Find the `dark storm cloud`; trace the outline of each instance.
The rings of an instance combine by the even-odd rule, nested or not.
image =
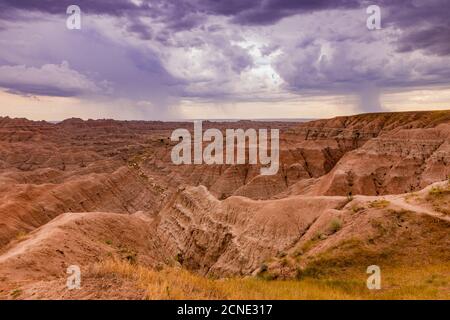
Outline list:
[[[151,29],[142,24],[140,19],[144,17],[150,17],[159,22],[164,23],[167,29],[173,31],[188,30],[201,24],[204,20],[206,16],[198,13],[202,10],[194,5],[197,3],[186,0],[177,0],[173,1],[159,0],[143,0],[139,5],[127,0],[40,0],[42,1],[30,0],[18,1],[14,0],[3,0],[0,4],[0,19],[12,20],[25,19],[29,19],[23,12],[33,12],[60,15],[65,15],[68,6],[74,4],[78,5],[84,14],[90,14],[107,15],[117,17],[123,17],[128,20],[127,29],[129,32],[137,34],[142,39],[151,39],[153,36]]]
[[[64,97],[68,97],[86,95],[98,93],[101,90],[107,90],[105,81],[99,86],[86,76],[70,68],[70,66],[66,60],[60,64],[46,64],[40,68],[32,67],[27,67],[23,65],[4,65],[0,66],[0,86],[11,93],[22,95],[40,95]]]
[[[23,47],[13,47],[9,49],[21,54],[9,55],[6,63],[0,66],[0,86],[12,93],[23,95],[72,96],[100,96],[115,100],[123,98],[147,101],[159,107],[162,114],[170,98],[179,96],[184,84],[182,80],[175,78],[169,74],[155,54],[149,49],[131,47],[104,37],[99,33],[93,30],[77,32],[70,32],[64,28],[50,27],[39,31],[41,35],[45,35],[46,42],[39,41],[39,37],[32,37],[23,42]],[[14,34],[2,34],[2,37],[15,37]],[[52,50],[48,51],[49,43],[55,44]],[[26,25],[21,28],[30,28],[31,33],[34,27]],[[82,52],[75,49],[83,48]]]
[[[133,18],[140,16],[148,16],[161,19],[169,24],[174,30],[189,29],[200,24],[202,19],[202,15],[221,15],[231,17],[234,23],[246,25],[263,25],[272,24],[285,17],[297,14],[329,9],[346,9],[359,7],[361,0],[270,0],[263,1],[259,0],[224,0],[220,1],[214,0],[143,0],[141,5],[137,5],[128,0],[49,0],[34,1],[30,0],[19,1],[15,0],[4,0],[0,6],[3,12],[17,10],[32,10],[54,14],[64,14],[67,7],[72,4],[78,4],[87,14],[102,14],[118,16],[126,16]]]
[[[237,23],[241,24],[256,25],[266,25],[276,23],[282,18],[298,14],[306,13],[330,9],[351,9],[359,7],[361,1],[357,0],[340,0],[336,1],[324,0],[307,0],[303,1],[287,0],[270,0],[266,1],[259,1],[255,3],[256,5],[245,10],[236,12],[232,20]]]
[[[141,40],[148,40],[153,39],[154,35],[151,28],[148,26],[144,24],[138,19],[134,19],[127,24],[126,30],[131,33],[137,34]]]
[[[38,0],[3,0],[0,4],[0,16],[4,19],[13,18],[23,10],[38,11],[53,14],[65,14],[65,9],[70,5],[76,3],[86,14],[99,14],[124,17],[129,20],[127,30],[138,35],[142,39],[149,39],[153,37],[152,30],[139,20],[143,17],[151,17],[164,24],[166,29],[170,32],[174,32],[191,29],[203,25],[208,15],[220,15],[229,17],[231,22],[240,25],[268,25],[276,23],[283,18],[298,14],[302,14],[331,9],[350,9],[361,8],[373,4],[379,5],[382,9],[383,25],[396,27],[402,30],[403,34],[398,40],[397,46],[400,53],[422,49],[431,54],[450,55],[450,20],[448,16],[450,9],[450,0],[433,0],[427,1],[405,0],[399,1],[377,0],[372,1],[362,0],[223,0],[142,0],[138,6],[129,0]]]
[[[449,16],[450,10],[450,1],[446,0],[436,0],[422,1],[412,0],[394,1],[382,0],[378,2],[382,9],[383,14],[386,13],[386,17],[383,18],[383,24],[388,27],[391,26],[402,30],[402,34],[399,38],[396,44],[399,52],[407,52],[419,50],[424,50],[427,54],[444,55],[450,55],[450,20]]]
[[[414,51],[418,49],[426,50],[426,52],[438,55],[450,55],[450,27],[441,26],[437,26],[432,28],[421,30],[408,32],[405,36],[401,38],[398,44],[398,52],[405,52]]]
[[[9,83],[5,85],[6,91],[12,94],[23,96],[33,96],[38,95],[58,97],[73,97],[82,95],[84,92],[77,90],[66,89],[49,86],[43,85],[37,85],[20,84],[12,85]],[[2,84],[0,81],[0,87]]]
[[[128,0],[72,0],[19,0],[21,1],[13,0],[2,0],[0,7],[4,13],[7,11],[12,12],[15,10],[31,10],[54,14],[65,14],[67,7],[74,4],[80,6],[86,13],[97,14],[122,15],[130,11],[134,11],[140,8]]]
[[[246,7],[231,0],[225,9],[222,2],[212,1],[204,1],[209,9],[216,14],[232,15],[234,23],[245,25],[263,25],[274,24],[284,17],[330,9],[349,9],[362,8],[374,4],[380,6],[382,11],[382,21],[385,26],[392,26],[403,30],[404,34],[398,40],[398,46],[399,52],[413,51],[422,49],[431,54],[444,55],[450,55],[450,0],[432,0],[428,1],[406,0],[399,1],[383,0],[368,1],[360,0],[340,0],[336,1],[322,0],[308,0],[304,1],[292,0],[269,0],[267,1],[248,1]]]
[[[97,74],[93,82],[105,80],[110,84],[113,98],[125,97],[137,100],[144,100],[163,107],[171,97],[208,97],[215,101],[223,101],[225,96],[238,99],[234,90],[240,73],[255,66],[255,58],[249,55],[250,47],[244,48],[234,44],[247,40],[239,38],[242,31],[259,29],[252,27],[274,25],[284,18],[304,14],[298,21],[310,21],[300,30],[278,29],[294,35],[284,42],[281,36],[271,34],[264,36],[265,46],[256,49],[266,58],[277,51],[281,60],[269,63],[284,81],[286,91],[310,95],[340,94],[358,94],[365,110],[372,111],[380,108],[380,90],[448,84],[450,69],[441,63],[450,53],[450,27],[449,22],[450,0],[419,1],[415,0],[392,1],[384,0],[193,0],[143,0],[136,4],[128,0],[0,0],[0,19],[29,24],[30,17],[45,17],[49,14],[65,17],[67,5],[78,4],[84,14],[116,17],[115,22],[121,23],[128,32],[154,46],[152,52],[140,42],[135,46],[125,41],[121,44],[106,39],[104,34],[92,34],[92,30],[63,34],[66,30],[54,30],[44,36],[49,44],[31,46],[26,49],[20,47],[32,41],[28,34],[24,36],[25,41],[17,47],[20,54],[0,56],[0,64],[33,66],[48,63],[57,65],[66,59],[74,69],[85,75]],[[31,84],[5,79],[2,85],[13,92],[62,96],[75,96],[87,90],[70,87],[62,89],[57,82],[46,85],[35,82]],[[372,4],[380,5],[382,13],[382,28],[389,32],[367,30],[365,24],[366,15],[365,8]],[[184,60],[200,67],[177,72],[183,65],[173,67],[163,59],[176,50],[175,59]],[[427,54],[418,60],[407,59],[408,53],[419,50]],[[328,10],[342,10],[334,22],[327,16]],[[345,27],[353,17],[360,20],[353,31]],[[21,57],[32,51],[35,56],[27,56],[28,61],[7,61]],[[183,55],[193,48],[202,53],[197,56]],[[90,54],[85,56],[74,52],[72,48],[81,48]],[[388,45],[384,46],[386,41],[376,35],[389,36]],[[319,21],[308,20],[308,16],[318,17]],[[325,43],[331,50],[322,50]]]

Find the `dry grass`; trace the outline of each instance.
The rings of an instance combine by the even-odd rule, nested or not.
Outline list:
[[[390,203],[389,201],[384,199],[379,199],[381,200],[376,200],[369,203],[369,207],[371,208],[382,209],[387,207],[391,204]]]
[[[430,191],[429,192],[428,196],[431,197],[435,198],[436,197],[443,197],[447,195],[450,195],[450,184],[446,184],[448,185],[444,187],[440,186],[438,186],[432,187]]]
[[[294,280],[264,280],[252,277],[224,279],[216,280],[200,276],[179,268],[168,268],[158,271],[121,261],[110,260],[95,266],[95,271],[98,276],[106,276],[112,274],[135,281],[137,287],[146,290],[148,299],[289,299],[430,299],[450,299],[450,265],[430,266],[415,268],[410,267],[382,268],[382,290],[368,290],[366,286],[367,275],[364,270],[355,271],[340,278],[333,278]]]
[[[336,218],[331,221],[330,226],[329,228],[331,233],[335,233],[341,229],[342,227],[342,222],[341,220]]]
[[[189,299],[222,299],[225,297],[211,285],[211,280],[203,277],[192,274],[185,270],[177,268],[167,268],[160,271],[157,271],[121,260],[109,260],[94,267],[94,271],[97,275],[104,276],[113,274],[136,281],[137,286],[141,289],[146,290],[148,299],[185,299],[189,297]]]
[[[448,185],[443,186],[439,186],[431,188],[431,189],[426,197],[426,201],[430,202],[432,205],[434,210],[439,212],[445,215],[450,215],[450,183],[446,184]]]
[[[366,209],[362,206],[358,206],[354,205],[352,208],[352,211],[355,213],[357,213],[364,210]]]
[[[19,242],[27,239],[28,238],[28,234],[25,232],[23,231],[21,231],[17,233],[15,237],[15,240],[19,241]]]

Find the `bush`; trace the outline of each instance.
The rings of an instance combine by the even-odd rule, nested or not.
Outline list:
[[[369,207],[379,209],[385,208],[389,206],[390,202],[388,200],[382,199],[381,200],[377,200],[370,202]]]
[[[353,205],[352,210],[354,213],[357,213],[364,210],[365,209],[364,207],[354,206]]]
[[[302,280],[306,278],[310,278],[317,279],[321,277],[322,273],[322,271],[318,268],[314,266],[309,266],[303,269],[299,268],[296,269],[295,278],[298,280]]]
[[[439,186],[435,186],[437,187],[432,187],[428,194],[431,197],[441,197],[447,194],[450,194],[450,186],[446,188],[443,188]]]
[[[261,273],[268,271],[268,266],[264,263],[262,263],[260,267],[258,272]]]
[[[175,257],[175,259],[178,263],[183,264],[184,258],[183,259],[183,254],[181,253],[177,253]]]
[[[342,221],[339,219],[333,219],[330,224],[330,230],[332,233],[336,233],[338,231],[342,228]]]

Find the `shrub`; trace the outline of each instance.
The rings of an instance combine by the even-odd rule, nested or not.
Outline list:
[[[16,289],[12,291],[11,294],[11,295],[13,298],[14,299],[18,298],[22,293],[22,290],[20,289]]]
[[[20,232],[16,234],[16,240],[21,241],[26,239],[27,235],[27,233],[23,231],[20,231]]]
[[[441,197],[445,195],[450,194],[450,186],[449,186],[445,188],[438,186],[434,187],[432,187],[428,194],[431,197]]]
[[[268,266],[264,263],[262,263],[260,267],[258,272],[261,273],[268,271]]]
[[[378,209],[382,209],[387,207],[391,204],[390,203],[389,201],[384,199],[379,199],[381,200],[376,200],[369,203],[369,207]]]
[[[297,280],[302,280],[306,278],[314,278],[316,279],[321,277],[322,271],[318,268],[314,266],[309,266],[303,269],[297,267],[295,276]]]
[[[289,261],[288,260],[285,256],[283,259],[281,259],[280,263],[282,267],[285,267],[289,265]]]
[[[332,233],[336,233],[338,231],[342,228],[342,222],[341,220],[336,218],[337,219],[333,219],[330,224],[330,230]]]
[[[177,253],[175,257],[175,259],[178,263],[182,264],[184,260],[183,255],[182,253]]]

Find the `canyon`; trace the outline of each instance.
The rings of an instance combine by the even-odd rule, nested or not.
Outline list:
[[[203,122],[203,130],[217,129],[223,133],[228,129],[279,129],[279,169],[275,175],[261,175],[262,164],[175,164],[171,159],[172,148],[178,143],[170,138],[174,129],[185,128],[194,133],[193,122],[129,121],[68,119],[57,123],[0,117],[0,299],[139,298],[143,293],[129,280],[96,275],[93,271],[97,264],[113,259],[159,271],[167,267],[183,269],[201,276],[219,279],[234,277],[254,277],[273,281],[326,276],[366,269],[368,265],[402,266],[447,265],[450,258],[450,111],[438,111],[366,114],[303,122],[261,121]],[[80,265],[86,290],[67,291],[65,287],[69,265]],[[121,287],[128,292],[117,293]]]
[[[194,152],[194,164],[202,164],[203,162],[207,164],[247,164],[258,164],[258,158],[260,163],[270,167],[260,169],[261,175],[272,175],[277,173],[279,165],[279,133],[278,129],[271,129],[270,140],[268,140],[267,129],[258,129],[258,135],[255,129],[247,129],[245,132],[241,129],[226,129],[225,147],[223,133],[218,129],[207,129],[203,134],[202,125],[202,121],[194,121],[194,138],[192,142],[191,133],[186,129],[179,128],[173,131],[171,135],[171,141],[180,141],[172,150],[171,157],[173,164],[192,164],[192,148]],[[206,146],[203,150],[203,141],[213,141]],[[267,155],[270,149],[270,157]],[[224,159],[224,148],[225,150],[225,162]]]

